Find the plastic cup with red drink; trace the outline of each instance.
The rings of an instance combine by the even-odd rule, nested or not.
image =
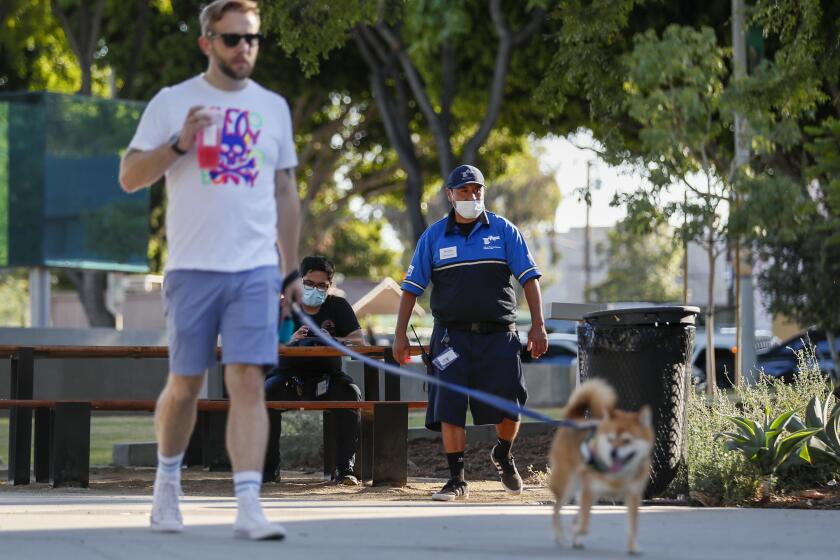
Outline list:
[[[208,116],[212,118],[213,122],[199,130],[196,134],[197,156],[199,169],[214,169],[218,167],[220,163],[221,147],[222,115],[220,111],[215,109],[201,109],[198,114]]]

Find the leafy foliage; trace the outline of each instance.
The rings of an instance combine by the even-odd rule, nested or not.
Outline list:
[[[329,234],[322,239],[321,244],[313,247],[312,252],[327,255],[335,264],[336,270],[349,277],[355,277],[379,279],[386,277],[401,278],[402,268],[397,252],[384,244],[383,233],[384,226],[381,220],[374,219],[367,221],[359,218],[343,220],[332,229]]]
[[[540,75],[552,53],[544,42],[533,40],[538,29],[546,24],[544,6],[548,2],[502,3],[498,0],[486,2],[476,0],[399,2],[392,0],[373,2],[345,1],[337,3],[320,1],[310,2],[265,2],[266,26],[277,31],[278,40],[287,53],[296,55],[307,73],[315,76],[329,59],[348,50],[365,60],[367,78],[391,148],[395,149],[404,178],[402,212],[411,239],[417,239],[426,226],[426,212],[439,215],[446,206],[441,195],[428,198],[426,191],[440,191],[441,180],[458,163],[477,164],[491,177],[502,158],[520,149],[522,136],[545,129],[542,109],[530,102],[534,76]],[[515,142],[493,144],[493,138],[512,137]]]
[[[639,233],[633,230],[628,221],[618,223],[614,229],[608,233],[608,244],[604,246],[599,244],[596,248],[597,253],[604,256],[608,270],[606,278],[592,288],[590,300],[603,302],[630,301],[671,302],[680,300],[681,289],[676,280],[681,274],[681,264],[683,257],[683,248],[675,245],[675,240],[670,229],[662,224],[649,233]]]
[[[823,401],[817,396],[812,397],[806,408],[805,422],[797,417],[793,418],[790,424],[792,429],[801,430],[806,428],[820,430],[807,443],[810,456],[816,459],[822,458],[840,464],[840,403],[832,394]]]
[[[832,391],[820,370],[818,361],[811,348],[797,352],[800,372],[789,385],[775,378],[761,375],[756,385],[740,386],[729,394],[720,391],[707,395],[694,391],[689,392],[687,407],[687,431],[689,466],[689,483],[692,493],[702,495],[712,503],[737,504],[753,497],[757,487],[757,479],[761,474],[756,464],[749,461],[743,453],[734,453],[726,449],[717,434],[730,430],[733,424],[727,417],[763,418],[769,407],[769,417],[774,418],[788,411],[794,411],[796,417],[805,419],[810,401],[816,397],[824,404]],[[801,487],[812,487],[816,480],[827,481],[840,476],[840,468],[832,462],[815,461],[804,470],[796,465],[802,461],[791,459],[776,478],[778,490],[784,492]],[[794,430],[799,426],[788,426]]]
[[[527,232],[547,231],[552,229],[556,210],[561,200],[561,192],[550,169],[542,169],[539,159],[540,153],[539,148],[523,141],[522,151],[510,156],[505,162],[504,172],[489,181],[485,194],[485,201],[487,208],[503,216]]]
[[[77,90],[81,81],[81,72],[57,22],[52,16],[49,0],[3,0],[0,9],[0,91],[14,91],[22,89],[72,92]]]
[[[726,416],[737,427],[735,432],[722,432],[717,435],[725,440],[726,449],[740,452],[752,463],[756,466],[762,476],[769,476],[774,474],[786,465],[791,455],[798,453],[802,459],[808,459],[806,442],[821,429],[817,428],[787,429],[796,411],[790,410],[772,418],[769,406],[765,410],[763,425],[745,416]]]

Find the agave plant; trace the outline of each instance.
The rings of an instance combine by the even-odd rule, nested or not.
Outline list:
[[[796,429],[789,426],[796,413],[792,410],[771,418],[770,408],[766,406],[764,422],[760,424],[749,418],[740,416],[726,416],[736,427],[736,431],[718,433],[717,437],[725,439],[725,447],[729,450],[741,452],[751,463],[757,467],[761,475],[761,498],[767,498],[772,487],[773,477],[787,463],[789,458],[795,453],[809,462],[806,444],[809,439],[822,429],[803,427]]]
[[[830,393],[824,404],[818,396],[814,396],[809,402],[806,408],[806,416],[804,424],[797,416],[792,418],[788,427],[793,430],[812,429],[818,429],[817,433],[808,442],[803,451],[809,455],[808,462],[810,462],[810,456],[817,458],[823,458],[840,464],[840,401],[836,401]]]

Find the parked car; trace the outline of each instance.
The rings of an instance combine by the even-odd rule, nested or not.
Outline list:
[[[809,329],[790,338],[768,351],[758,356],[758,366],[767,375],[782,379],[789,384],[800,371],[798,355],[809,343],[814,349],[814,354],[821,370],[824,375],[831,375],[835,368],[828,345],[828,340],[824,331]],[[836,341],[837,346],[840,347],[840,336]]]
[[[570,366],[577,357],[577,338],[576,334],[561,333],[548,333],[548,348],[545,354],[536,360],[532,359],[529,351],[527,351],[527,332],[519,331],[519,337],[522,344],[522,349],[521,358],[523,363],[531,363]]]
[[[737,345],[736,333],[734,328],[725,327],[714,334],[714,348],[716,379],[718,388],[729,388],[733,386]],[[698,388],[704,388],[706,380],[706,362],[707,358],[706,345],[706,334],[704,329],[697,329],[695,336],[694,349],[692,355],[692,377]],[[778,340],[768,330],[755,330],[755,350],[757,355],[770,350],[778,344]]]

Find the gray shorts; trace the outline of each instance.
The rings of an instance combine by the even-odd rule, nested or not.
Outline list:
[[[223,363],[275,366],[278,360],[277,336],[278,304],[281,282],[278,266],[266,266],[239,272],[220,272],[193,270],[176,270],[166,273],[163,286],[163,299],[169,342],[169,362],[170,372],[181,375],[199,375],[216,363],[215,349],[219,334],[223,348]]]

